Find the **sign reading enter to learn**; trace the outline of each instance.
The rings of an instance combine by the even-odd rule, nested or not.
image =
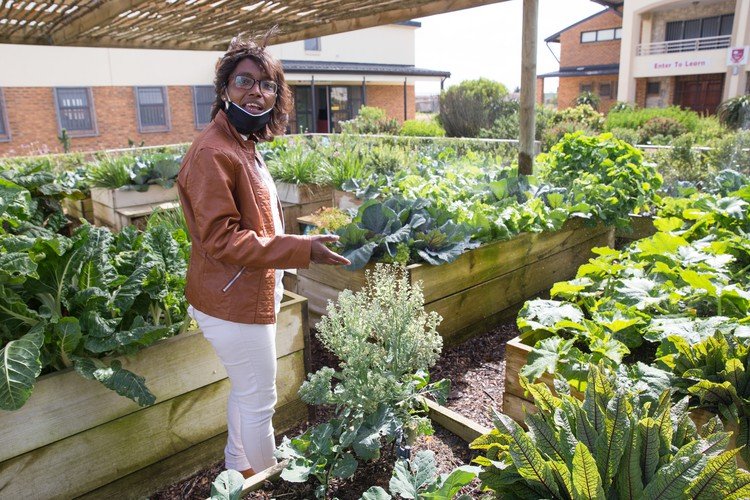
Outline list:
[[[676,60],[668,62],[654,62],[652,69],[657,70],[663,69],[664,70],[674,69],[691,68],[695,68],[708,67],[710,61],[704,59],[696,60],[684,59],[686,60]]]

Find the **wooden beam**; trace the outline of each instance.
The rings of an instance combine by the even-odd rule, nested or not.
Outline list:
[[[123,12],[130,10],[137,10],[139,6],[148,2],[150,0],[107,0],[93,9],[67,23],[63,23],[60,29],[54,30],[49,34],[53,45],[67,45],[75,41],[83,34],[94,27],[106,24]],[[85,39],[81,43],[87,45]]]
[[[522,60],[521,88],[520,99],[520,120],[519,155],[518,159],[519,167],[519,174],[528,175],[533,173],[534,142],[535,136],[535,98],[538,10],[538,0],[523,0]]]

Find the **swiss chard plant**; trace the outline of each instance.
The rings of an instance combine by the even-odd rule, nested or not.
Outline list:
[[[118,360],[109,361],[103,358],[133,352],[179,330],[185,324],[186,304],[183,295],[188,239],[156,224],[144,233],[129,227],[115,235],[107,229],[83,224],[69,238],[28,222],[32,211],[29,192],[0,180],[3,228],[0,232],[0,400],[0,409],[9,410],[19,409],[31,394],[38,375],[72,366],[81,376],[95,380],[142,405],[152,404],[155,398],[146,386],[143,378],[123,368]]]
[[[533,397],[538,413],[526,414],[527,431],[509,417],[495,413],[495,430],[475,440],[471,446],[483,452],[475,461],[485,469],[479,475],[484,488],[494,491],[498,498],[519,499],[595,499],[616,498],[639,499],[742,499],[750,495],[750,473],[738,468],[736,461],[737,449],[725,450],[732,433],[725,432],[717,416],[698,430],[686,410],[686,400],[673,405],[669,389],[655,399],[638,391],[627,378],[618,378],[591,364],[584,399],[580,400],[565,393],[564,384],[557,384],[559,396],[555,396],[545,384],[522,383]]]
[[[429,420],[421,414],[425,409],[422,397],[429,393],[441,400],[447,392],[446,381],[430,383],[426,370],[436,362],[443,342],[436,329],[441,319],[436,313],[425,313],[421,288],[410,285],[405,273],[396,266],[379,265],[368,277],[365,288],[358,292],[345,291],[340,294],[337,304],[329,303],[327,314],[318,325],[320,341],[340,360],[339,369],[326,367],[310,375],[299,391],[301,398],[309,404],[333,406],[335,415],[329,422],[308,429],[304,434],[291,439],[285,437],[277,452],[277,457],[291,459],[281,478],[294,482],[304,482],[311,478],[317,480],[316,497],[325,499],[331,478],[349,478],[355,473],[359,460],[369,460],[379,457],[384,442],[393,442],[398,434],[414,435],[431,431]]]

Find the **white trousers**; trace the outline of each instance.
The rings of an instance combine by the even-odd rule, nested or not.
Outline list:
[[[272,418],[277,398],[275,380],[277,367],[275,342],[276,324],[264,325],[236,323],[217,318],[201,312],[190,306],[189,313],[197,322],[205,338],[210,342],[225,368],[231,385],[227,408],[228,426],[228,440],[225,450],[226,468],[242,471],[252,468],[256,473],[276,464],[273,453],[275,446]]]

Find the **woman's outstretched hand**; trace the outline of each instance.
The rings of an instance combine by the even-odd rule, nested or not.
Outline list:
[[[318,264],[337,265],[349,265],[350,261],[344,257],[334,252],[324,245],[330,243],[338,241],[339,237],[338,235],[314,235],[310,237],[312,241],[311,252],[311,261]]]

